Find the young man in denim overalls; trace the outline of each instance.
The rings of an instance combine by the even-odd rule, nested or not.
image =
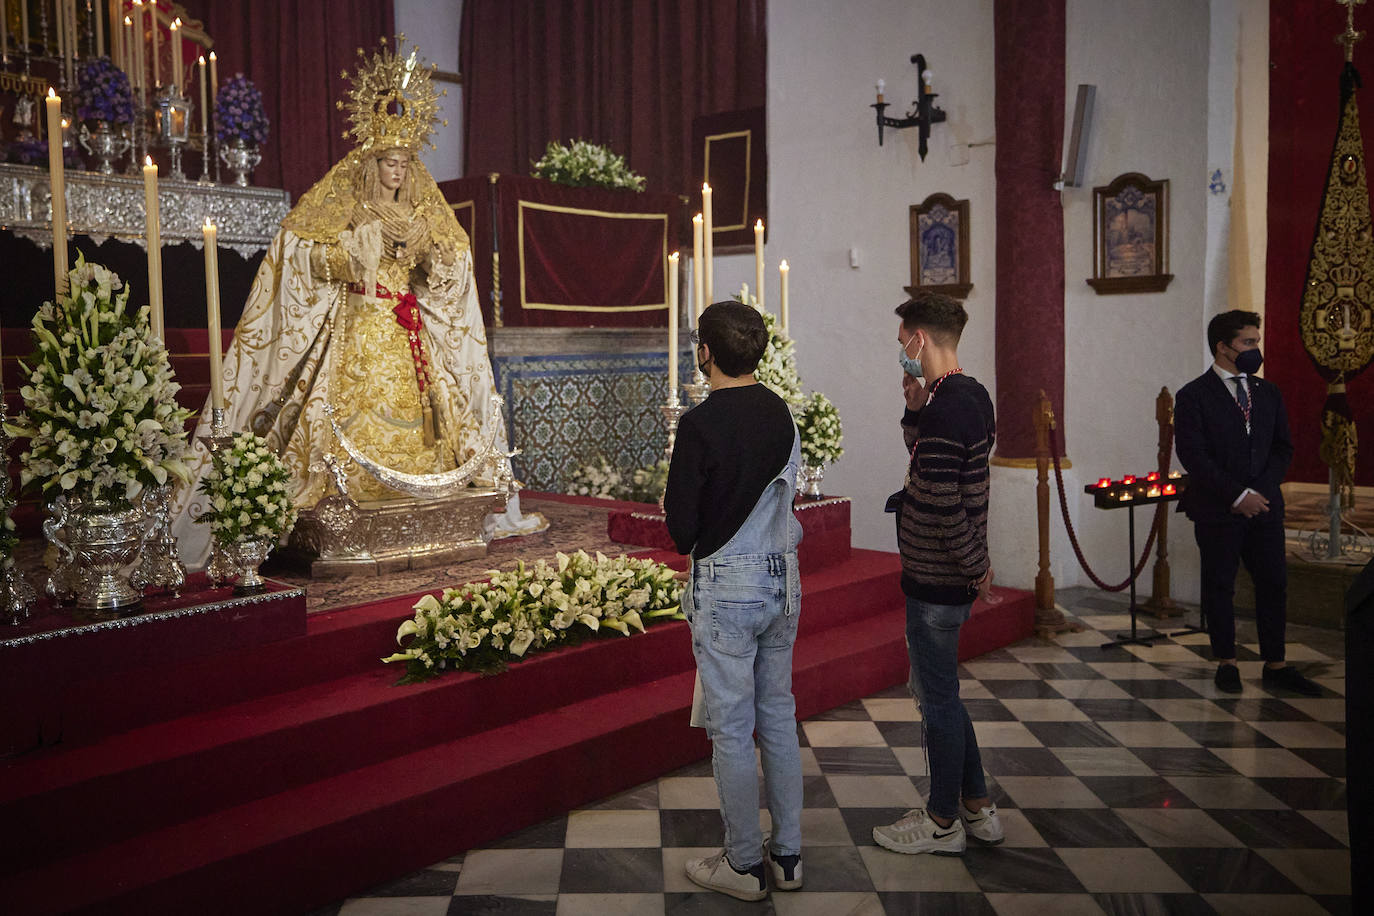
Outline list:
[[[692,554],[683,607],[689,621],[705,707],[705,723],[713,745],[713,766],[726,833],[722,853],[685,863],[688,877],[698,885],[749,901],[766,897],[765,860],[776,890],[795,890],[802,886],[800,818],[802,803],[802,777],[791,679],[800,597],[797,548],[802,532],[792,510],[800,445],[795,423],[783,399],[753,378],[769,340],[762,316],[751,307],[732,301],[713,304],[702,312],[695,338],[698,364],[709,377],[712,392],[706,401],[686,413],[679,423],[664,500],[668,528],[680,553]],[[772,842],[766,845],[759,824],[759,793],[753,737],[757,733],[772,822]]]

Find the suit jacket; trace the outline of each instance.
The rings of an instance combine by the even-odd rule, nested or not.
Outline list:
[[[1230,508],[1247,487],[1268,498],[1271,512],[1282,512],[1283,502],[1280,488],[1293,454],[1286,411],[1278,388],[1268,381],[1252,376],[1248,378],[1251,404],[1251,429],[1247,435],[1244,416],[1227,384],[1211,368],[1179,390],[1176,397],[1174,415],[1176,452],[1190,479],[1178,508],[1194,521],[1221,522],[1239,518]]]

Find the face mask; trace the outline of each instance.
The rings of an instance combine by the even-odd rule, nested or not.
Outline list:
[[[915,378],[919,378],[923,377],[923,368],[919,357],[919,353],[923,351],[924,343],[918,349],[918,356],[914,358],[910,356],[906,353],[914,334],[900,350],[899,361],[906,373]]]
[[[709,356],[704,360],[701,360],[699,356],[698,357],[697,365],[700,372],[704,375],[709,375],[709,367],[711,360]],[[699,345],[697,352],[700,354],[702,349]]]
[[[1263,358],[1260,350],[1256,348],[1239,352],[1234,361],[1238,372],[1251,376],[1259,370],[1263,362]]]

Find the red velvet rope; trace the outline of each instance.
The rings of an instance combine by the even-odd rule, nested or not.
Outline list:
[[[1139,561],[1128,578],[1118,585],[1109,585],[1096,575],[1087,562],[1079,543],[1068,513],[1067,499],[1062,479],[1062,473],[1055,427],[1051,426],[1048,438],[1058,487],[1061,512],[1071,544],[1081,567],[1095,585],[1108,592],[1118,592],[1124,590],[1142,573],[1152,549],[1163,515],[1168,503],[1164,502],[1156,504],[1155,516],[1145,545]],[[1169,441],[1166,448],[1172,450],[1172,428],[1168,431]]]

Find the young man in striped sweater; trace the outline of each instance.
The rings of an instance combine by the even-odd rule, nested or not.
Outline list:
[[[927,807],[910,811],[893,824],[872,829],[876,843],[895,852],[958,855],[965,851],[968,838],[993,846],[1005,838],[995,806],[989,798],[974,729],[958,693],[958,638],[976,597],[987,596],[993,577],[987,546],[989,458],[995,435],[994,409],[986,388],[961,370],[956,349],[968,315],[959,302],[943,295],[922,294],[896,308],[906,410],[901,422],[910,458],[904,489],[894,496],[902,571],[901,585],[906,597],[910,687],[920,709],[928,747],[930,786]]]

